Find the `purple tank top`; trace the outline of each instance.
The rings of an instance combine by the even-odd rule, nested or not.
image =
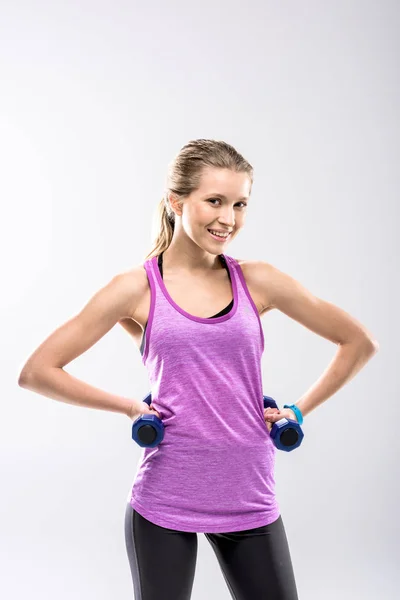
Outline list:
[[[254,528],[274,522],[281,515],[275,493],[274,467],[276,450],[264,421],[261,359],[264,349],[264,336],[257,309],[251,297],[239,263],[229,255],[222,255],[229,271],[233,295],[233,305],[230,311],[222,316],[213,318],[201,318],[191,315],[178,306],[169,294],[160,273],[156,256],[144,262],[151,291],[150,313],[146,329],[146,348],[141,360],[148,370],[153,405],[160,414],[165,428],[163,441],[155,448],[143,448],[128,500],[133,508],[148,520],[163,527],[190,532],[228,532]]]

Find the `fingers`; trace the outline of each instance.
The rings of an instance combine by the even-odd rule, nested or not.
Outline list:
[[[154,408],[152,404],[151,403],[149,407],[152,412],[154,412],[161,420],[161,416],[159,412]]]
[[[265,419],[272,420],[277,416],[280,416],[281,411],[278,409],[272,408],[268,408],[264,410],[264,415]]]
[[[274,422],[278,421],[281,417],[280,412],[280,410],[275,408],[268,408],[264,410],[264,419],[269,433],[272,429]]]

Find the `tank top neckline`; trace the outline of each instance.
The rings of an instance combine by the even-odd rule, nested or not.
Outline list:
[[[176,310],[185,317],[196,322],[210,324],[219,323],[228,320],[233,317],[236,312],[238,305],[238,299],[237,282],[232,263],[230,261],[230,257],[221,253],[221,256],[224,260],[227,266],[229,272],[232,292],[233,294],[233,306],[229,312],[219,317],[213,317],[203,318],[192,315],[180,307],[171,297],[165,285],[158,266],[158,256],[154,256],[151,260],[155,275],[160,288],[164,296],[171,305]]]

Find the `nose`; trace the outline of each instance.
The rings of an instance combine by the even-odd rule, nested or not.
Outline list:
[[[221,207],[221,211],[219,213],[218,217],[218,221],[221,225],[222,226],[227,227],[231,229],[233,229],[235,224],[235,217],[234,208],[226,207]]]

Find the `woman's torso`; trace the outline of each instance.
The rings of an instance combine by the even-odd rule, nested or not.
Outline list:
[[[232,301],[232,294],[231,283],[226,269],[221,263],[221,268],[213,270],[207,275],[195,276],[197,275],[172,276],[167,272],[163,272],[163,280],[170,296],[183,310],[196,317],[207,318],[217,314],[228,306]],[[144,331],[149,318],[151,297],[150,287],[146,271],[142,263],[132,270],[135,274],[137,284],[140,288],[140,299],[132,309],[131,317],[121,320],[121,324],[133,338],[139,350],[142,344]],[[250,294],[257,308],[260,317],[271,309],[255,282],[254,273],[257,265],[251,261],[236,259],[242,270]]]
[[[142,345],[141,335],[145,329],[145,345],[142,360],[148,372],[153,405],[160,414],[165,430],[164,439],[157,447],[144,449],[130,493],[130,504],[147,519],[162,526],[187,531],[235,531],[272,522],[279,514],[274,488],[274,471],[275,449],[266,428],[263,413],[263,386],[261,364],[264,342],[259,313],[265,312],[261,292],[267,285],[254,275],[254,270],[242,268],[243,262],[223,254],[220,267],[202,276],[162,273],[159,257],[154,257],[145,264],[150,290],[144,284],[132,315],[138,328],[137,345]]]

